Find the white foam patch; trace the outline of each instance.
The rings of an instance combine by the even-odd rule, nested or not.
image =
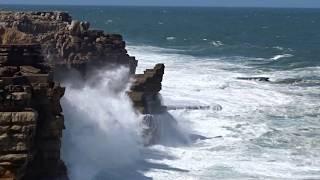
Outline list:
[[[289,58],[295,56],[291,54],[283,54],[281,55],[277,55],[269,59],[274,60],[278,60],[284,58]]]
[[[310,92],[320,94],[320,89],[317,87],[300,89],[289,84],[278,84],[263,82],[237,80],[236,77],[264,76],[271,77],[271,80],[276,80],[281,77],[304,76],[310,73],[319,77],[320,73],[319,66],[311,70],[307,68],[289,71],[267,72],[262,73],[257,69],[246,66],[245,57],[202,58],[186,55],[178,51],[148,46],[128,46],[129,53],[139,58],[138,72],[142,72],[146,68],[150,68],[157,63],[165,63],[166,67],[163,84],[162,96],[166,105],[186,105],[209,105],[218,104],[222,106],[222,111],[204,110],[176,110],[170,111],[179,123],[184,123],[191,128],[192,133],[209,138],[203,140],[199,140],[187,147],[175,147],[155,146],[150,149],[168,153],[175,157],[171,159],[150,159],[150,161],[162,164],[171,167],[164,169],[151,168],[142,172],[147,176],[156,179],[259,179],[315,179],[320,178],[320,155],[318,151],[320,145],[312,143],[313,147],[308,144],[320,137],[315,130],[311,130],[314,137],[303,134],[294,135],[299,127],[304,126],[320,127],[316,113],[320,114],[320,108],[314,97],[310,96]],[[273,58],[276,60],[285,57],[289,57],[293,55],[281,55]],[[312,161],[308,155],[313,154]]]
[[[77,77],[68,80],[65,84],[67,90],[62,102],[66,120],[66,129],[63,144],[63,158],[67,165],[71,180],[93,180],[100,173],[108,172],[112,168],[114,172],[122,173],[116,170],[134,163],[140,159],[140,150],[142,146],[140,119],[133,110],[131,103],[125,92],[127,86],[125,83],[128,76],[128,69],[123,68],[118,69],[98,72],[82,87],[78,87],[74,88],[72,84],[76,81]]]

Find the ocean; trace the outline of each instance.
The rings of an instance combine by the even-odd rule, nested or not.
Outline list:
[[[129,146],[124,146],[117,143],[108,144],[108,140],[100,139],[98,143],[113,147],[115,152],[125,155],[129,152],[135,158],[129,163],[112,166],[118,160],[113,158],[112,163],[93,164],[92,167],[99,166],[99,173],[82,179],[91,180],[119,179],[142,180],[210,180],[217,179],[240,180],[262,179],[273,180],[320,180],[320,24],[320,9],[223,8],[175,7],[130,7],[66,6],[9,6],[1,5],[0,9],[11,10],[59,10],[68,11],[74,18],[91,22],[91,27],[104,30],[108,32],[122,34],[127,43],[127,52],[139,60],[137,72],[141,72],[157,63],[165,63],[166,67],[161,94],[164,104],[168,106],[211,106],[207,109],[178,109],[169,111],[177,121],[183,133],[198,135],[200,139],[192,139],[189,144],[177,143],[170,145],[161,144],[148,147],[133,147],[134,152],[130,150],[130,142],[124,141]],[[237,79],[239,77],[268,77],[271,81],[249,81]],[[111,158],[106,154],[97,157],[106,162]],[[89,167],[91,161],[79,161]],[[96,153],[105,153],[102,151],[92,151]],[[91,142],[89,147],[96,147]],[[115,139],[122,135],[118,133]]]

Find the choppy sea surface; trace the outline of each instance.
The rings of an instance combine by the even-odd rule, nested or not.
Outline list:
[[[227,179],[234,180],[265,179],[285,180],[289,179],[306,180],[320,180],[320,13],[320,9],[275,9],[253,8],[190,8],[146,7],[121,7],[23,6],[0,6],[1,9],[22,10],[65,10],[70,12],[74,18],[90,21],[92,27],[122,34],[126,40],[128,52],[139,60],[137,72],[141,72],[146,68],[150,68],[157,63],[165,63],[166,69],[161,93],[165,105],[182,107],[193,106],[210,106],[210,108],[197,110],[181,109],[170,111],[185,133],[198,135],[199,139],[192,139],[189,144],[159,145],[139,148],[139,155],[132,164],[118,167],[106,166],[105,172],[90,179],[118,179],[195,180]],[[236,77],[269,77],[271,82],[240,80]],[[117,150],[125,154],[130,147]]]

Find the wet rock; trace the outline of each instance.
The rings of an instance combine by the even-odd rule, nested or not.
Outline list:
[[[158,64],[152,69],[148,69],[144,71],[144,74],[139,74],[135,75],[135,79],[131,87],[131,91],[128,94],[129,96],[132,100],[134,105],[141,113],[146,114],[152,114],[161,113],[166,109],[165,107],[161,105],[161,102],[159,96],[159,92],[161,89],[161,84],[164,72],[164,68],[165,68],[164,64]]]

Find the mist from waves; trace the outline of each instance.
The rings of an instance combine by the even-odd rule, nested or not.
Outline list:
[[[130,101],[125,92],[129,84],[127,79],[129,73],[127,68],[122,67],[118,69],[98,71],[82,86],[74,86],[75,82],[83,82],[77,77],[65,81],[66,93],[62,102],[66,121],[66,129],[64,133],[63,148],[63,158],[67,165],[71,180],[93,180],[98,174],[111,168],[119,168],[134,163],[140,159],[140,150],[143,146],[142,143],[141,132],[142,128],[140,123],[142,119],[135,112]]]
[[[132,45],[128,47],[129,53],[140,59],[137,71],[141,71],[155,62],[164,62],[166,66],[166,72],[164,76],[163,88],[161,92],[166,106],[213,106],[217,104],[223,108],[219,111],[208,109],[197,110],[179,109],[169,111],[180,124],[185,124],[190,127],[191,133],[206,137],[197,141],[187,147],[176,147],[154,146],[153,149],[169,153],[175,158],[155,161],[176,168],[182,169],[185,171],[163,170],[144,171],[145,175],[159,179],[201,179],[205,180],[216,179],[320,179],[320,147],[319,136],[320,124],[319,120],[320,114],[319,100],[320,96],[320,67],[304,67],[288,69],[276,69],[266,65],[271,62],[287,63],[281,58],[244,57],[239,56],[203,57],[190,56],[179,50],[140,45]],[[253,77],[255,76],[270,77],[270,82],[248,81],[238,80],[237,77]],[[288,56],[287,59],[294,58]]]
[[[119,179],[141,179],[140,172],[136,169],[140,168],[145,169],[151,168],[146,159],[145,151],[150,151],[144,145],[144,138],[143,133],[148,127],[143,122],[143,116],[134,110],[132,103],[126,93],[130,85],[129,70],[124,67],[110,69],[105,69],[94,72],[84,81],[76,71],[72,71],[67,77],[71,77],[64,81],[64,86],[66,86],[66,93],[62,101],[65,118],[66,129],[64,133],[62,149],[62,156],[68,168],[68,172],[71,180]],[[159,130],[154,134],[157,138],[157,144],[162,144],[168,146],[177,146],[189,144],[188,129],[182,126],[168,113],[153,115],[155,127]]]

